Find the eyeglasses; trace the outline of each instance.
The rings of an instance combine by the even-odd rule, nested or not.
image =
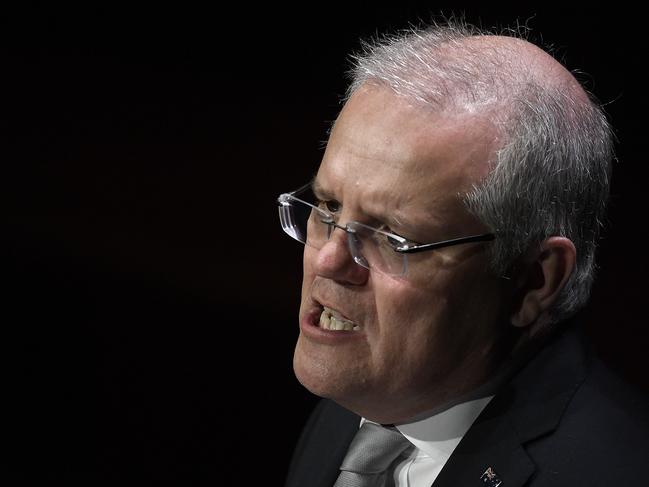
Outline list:
[[[350,221],[344,226],[337,224],[335,215],[324,207],[313,194],[310,183],[293,192],[281,194],[278,199],[280,220],[283,230],[294,239],[315,249],[321,249],[331,236],[332,232],[337,228],[346,232],[351,256],[356,263],[368,269],[375,269],[388,275],[399,276],[406,275],[408,268],[408,254],[423,252],[461,244],[495,240],[495,234],[488,233],[423,244],[417,243],[395,234],[380,230],[356,221]]]

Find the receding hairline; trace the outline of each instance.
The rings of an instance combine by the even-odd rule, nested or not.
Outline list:
[[[441,108],[445,107],[458,108],[460,99],[474,98],[481,104],[507,110],[507,105],[530,85],[558,89],[562,91],[578,103],[590,103],[589,96],[571,72],[545,50],[522,38],[504,35],[485,33],[462,35],[448,39],[432,41],[429,46],[425,31],[408,33],[403,39],[415,37],[415,41],[410,43],[411,50],[401,59],[388,59],[388,63],[394,63],[386,72],[386,77],[381,77],[382,67],[374,65],[380,69],[373,72],[365,70],[364,62],[373,59],[373,55],[367,55],[377,46],[380,50],[394,41],[399,41],[398,37],[393,38],[387,43],[378,42],[374,47],[367,43],[365,54],[354,57],[357,63],[352,73],[353,82],[347,94],[347,99],[359,88],[366,83],[391,88],[395,93],[420,102],[423,106],[434,104]],[[436,95],[431,95],[431,99],[423,99],[417,96],[417,83],[421,82],[420,91],[425,93],[429,88],[442,90]],[[400,86],[394,84],[395,73],[402,77]],[[470,86],[471,80],[475,80],[475,84]],[[430,62],[435,59],[431,69]]]
[[[588,95],[573,74],[562,64],[546,51],[534,44],[522,38],[500,35],[477,35],[464,38],[459,43],[475,44],[477,50],[497,49],[508,55],[512,62],[510,74],[514,76],[523,76],[523,70],[528,69],[527,73],[535,82],[542,82],[548,85],[570,90],[574,98],[585,102],[589,100]],[[526,80],[518,78],[518,82]]]

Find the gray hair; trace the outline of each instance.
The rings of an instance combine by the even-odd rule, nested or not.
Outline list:
[[[423,30],[414,29],[364,44],[363,52],[354,56],[348,97],[366,83],[390,87],[396,94],[436,111],[453,110],[468,104],[479,107],[491,120],[503,139],[494,157],[492,172],[463,197],[468,209],[496,232],[498,237],[489,248],[492,270],[500,275],[507,276],[524,252],[551,236],[564,236],[572,241],[577,251],[576,267],[550,311],[549,319],[553,322],[567,318],[587,302],[594,277],[596,247],[608,197],[611,163],[614,156],[611,130],[603,112],[595,101],[575,98],[574,91],[535,80],[519,56],[513,56],[507,45],[488,49],[466,41],[473,36],[494,35],[459,22],[443,26],[435,25]]]

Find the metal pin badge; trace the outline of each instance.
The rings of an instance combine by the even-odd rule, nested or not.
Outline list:
[[[502,481],[493,469],[492,467],[488,467],[479,479],[487,486],[490,487],[499,487],[502,483]]]

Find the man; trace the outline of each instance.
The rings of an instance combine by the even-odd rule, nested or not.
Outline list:
[[[626,392],[586,351],[565,320],[586,303],[593,277],[595,247],[608,193],[612,143],[606,119],[572,75],[548,54],[522,39],[484,34],[464,25],[447,25],[384,40],[357,58],[347,100],[333,127],[320,168],[312,184],[280,197],[280,215],[285,231],[305,245],[300,330],[294,357],[295,375],[308,390],[324,398],[313,415],[296,449],[287,486],[396,486],[531,485],[630,485],[645,477],[639,467],[648,464],[646,402]]]

